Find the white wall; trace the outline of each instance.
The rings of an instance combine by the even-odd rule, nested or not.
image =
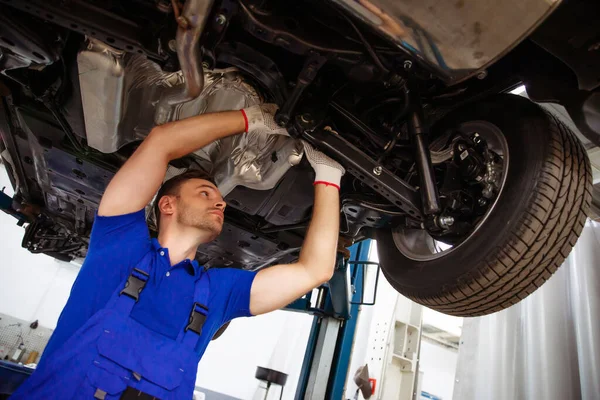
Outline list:
[[[257,365],[274,369],[289,374],[283,398],[293,400],[312,320],[310,315],[281,311],[277,311],[263,316],[235,320],[221,337],[209,346],[199,366],[197,385],[213,391],[244,399],[251,399],[259,385],[254,376]],[[58,261],[44,255],[35,255],[20,247],[24,229],[16,225],[16,219],[0,211],[0,312],[27,321],[39,320],[40,325],[54,329],[60,313],[66,302],[79,269],[76,265]],[[0,165],[0,189],[6,185],[6,193],[12,196],[13,192],[4,167]]]
[[[445,347],[422,339],[421,344],[419,368],[424,374],[422,383],[421,390],[440,397],[444,400],[448,400],[452,399],[455,380],[456,367],[458,355],[457,351]]]
[[[210,390],[243,399],[252,399],[259,383],[254,377],[257,366],[270,368],[289,374],[283,398],[290,400],[294,398],[313,317],[309,315],[282,311],[275,312],[251,318],[245,318],[234,320],[222,336],[209,346],[199,365],[197,385]]]

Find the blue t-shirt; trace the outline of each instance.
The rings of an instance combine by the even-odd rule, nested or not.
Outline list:
[[[50,355],[58,349],[93,315],[104,307],[115,291],[121,290],[132,269],[148,252],[152,252],[151,276],[131,314],[132,318],[154,331],[174,339],[187,323],[192,308],[195,283],[200,276],[202,267],[195,261],[185,260],[171,267],[167,248],[162,248],[156,239],[151,239],[145,220],[144,209],[134,213],[110,217],[96,216],[92,230],[87,256],[75,281],[68,300],[59,318],[56,328],[45,349],[40,363],[51,359]],[[249,308],[250,290],[256,273],[232,268],[208,269],[210,283],[209,314],[203,326],[203,332],[196,349],[199,355],[203,354],[214,333],[225,323],[235,318],[251,316]]]

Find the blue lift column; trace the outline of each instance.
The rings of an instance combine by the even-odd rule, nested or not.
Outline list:
[[[364,285],[367,265],[379,265],[368,261],[371,240],[365,240],[350,247],[350,258],[346,260],[339,256],[334,274],[327,286],[320,288],[319,297],[314,307],[310,307],[310,294],[287,306],[287,310],[313,313],[314,317],[295,398],[297,400],[341,400],[346,382],[358,317],[361,305],[367,305],[364,301]]]

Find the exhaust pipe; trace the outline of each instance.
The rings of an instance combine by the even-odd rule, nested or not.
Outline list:
[[[158,102],[155,115],[155,124],[161,125],[171,120],[174,106],[197,98],[201,93],[204,86],[204,72],[202,67],[199,40],[215,0],[187,0],[184,5],[182,14],[177,17],[178,27],[176,37],[176,50],[184,80],[184,84],[165,91]]]

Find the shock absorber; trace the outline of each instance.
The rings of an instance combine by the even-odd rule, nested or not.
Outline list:
[[[411,103],[411,107],[408,122],[408,131],[414,148],[416,165],[420,181],[420,189],[422,200],[424,214],[429,215],[436,214],[441,211],[439,196],[435,180],[427,138],[426,139],[427,132],[425,125],[422,107],[418,93],[414,85],[409,86],[409,95]]]

